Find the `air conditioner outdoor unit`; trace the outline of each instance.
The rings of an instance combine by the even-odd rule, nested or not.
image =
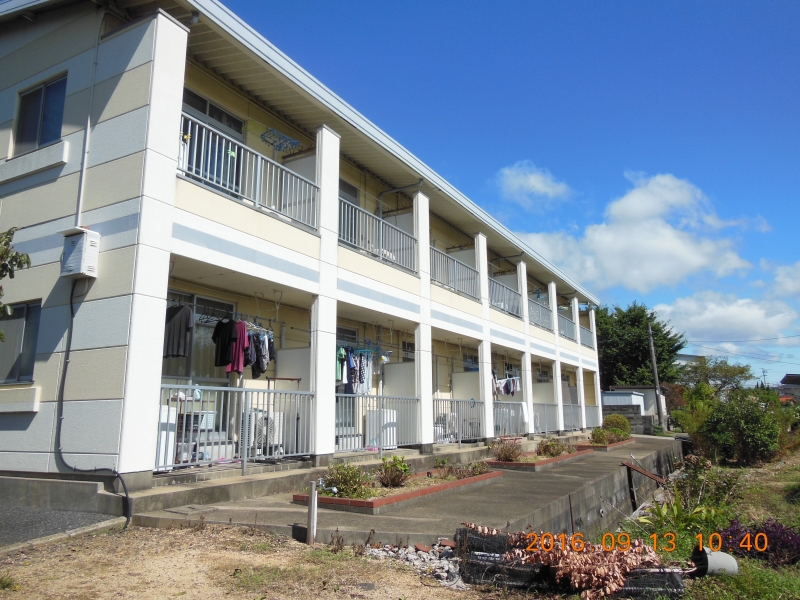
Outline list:
[[[260,449],[268,449],[271,447],[283,446],[284,440],[284,415],[282,412],[269,414],[265,410],[255,409],[250,411],[250,413],[247,418],[243,417],[242,428],[242,435],[244,435],[246,427],[248,436],[247,441],[249,447]]]

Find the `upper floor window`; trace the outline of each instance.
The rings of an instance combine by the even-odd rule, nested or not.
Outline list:
[[[213,125],[218,126],[226,133],[234,134],[234,137],[241,139],[244,131],[244,122],[236,117],[197,94],[188,89],[184,88],[183,99],[184,109],[197,117],[202,115],[214,121]]]
[[[65,76],[38,86],[21,94],[15,140],[15,154],[21,154],[60,140],[61,136],[67,77]]]
[[[355,205],[355,206],[359,206],[358,193],[358,188],[344,180],[340,179],[339,182],[339,196],[343,199]]]
[[[0,382],[32,381],[41,307],[40,302],[11,305],[12,312],[9,316],[4,311],[0,317],[0,330],[3,334],[5,340],[0,343]]]

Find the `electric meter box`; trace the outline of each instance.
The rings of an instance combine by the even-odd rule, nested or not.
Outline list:
[[[64,248],[61,265],[61,277],[76,278],[96,278],[98,274],[99,247],[101,238],[100,233],[79,227],[60,232],[64,235]]]

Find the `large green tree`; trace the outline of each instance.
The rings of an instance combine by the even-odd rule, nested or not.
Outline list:
[[[602,390],[608,390],[611,385],[652,385],[653,381],[648,338],[647,323],[651,322],[660,383],[676,383],[679,379],[680,368],[675,364],[675,358],[679,351],[687,345],[683,334],[675,332],[668,322],[659,319],[654,311],[650,310],[643,304],[634,302],[626,308],[605,306],[599,308],[596,314],[596,321],[601,384]]]
[[[717,395],[728,390],[741,388],[745,382],[755,378],[749,365],[729,364],[727,357],[711,357],[701,357],[697,362],[687,364],[681,371],[679,383],[685,387],[693,388],[702,383],[709,385]]]

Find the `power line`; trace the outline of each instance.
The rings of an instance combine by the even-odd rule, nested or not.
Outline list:
[[[766,338],[743,340],[691,340],[687,342],[689,344],[706,342],[704,343],[740,343],[760,341],[778,340],[783,339],[789,338],[800,337],[800,334],[796,335],[792,335],[782,336],[770,338]]]
[[[771,362],[775,363],[788,364],[800,366],[800,363],[791,362],[772,359],[758,357],[731,352],[729,352],[712,347],[704,346],[698,344],[697,347],[705,348],[713,350],[720,354],[731,355],[743,357],[764,362]]]

